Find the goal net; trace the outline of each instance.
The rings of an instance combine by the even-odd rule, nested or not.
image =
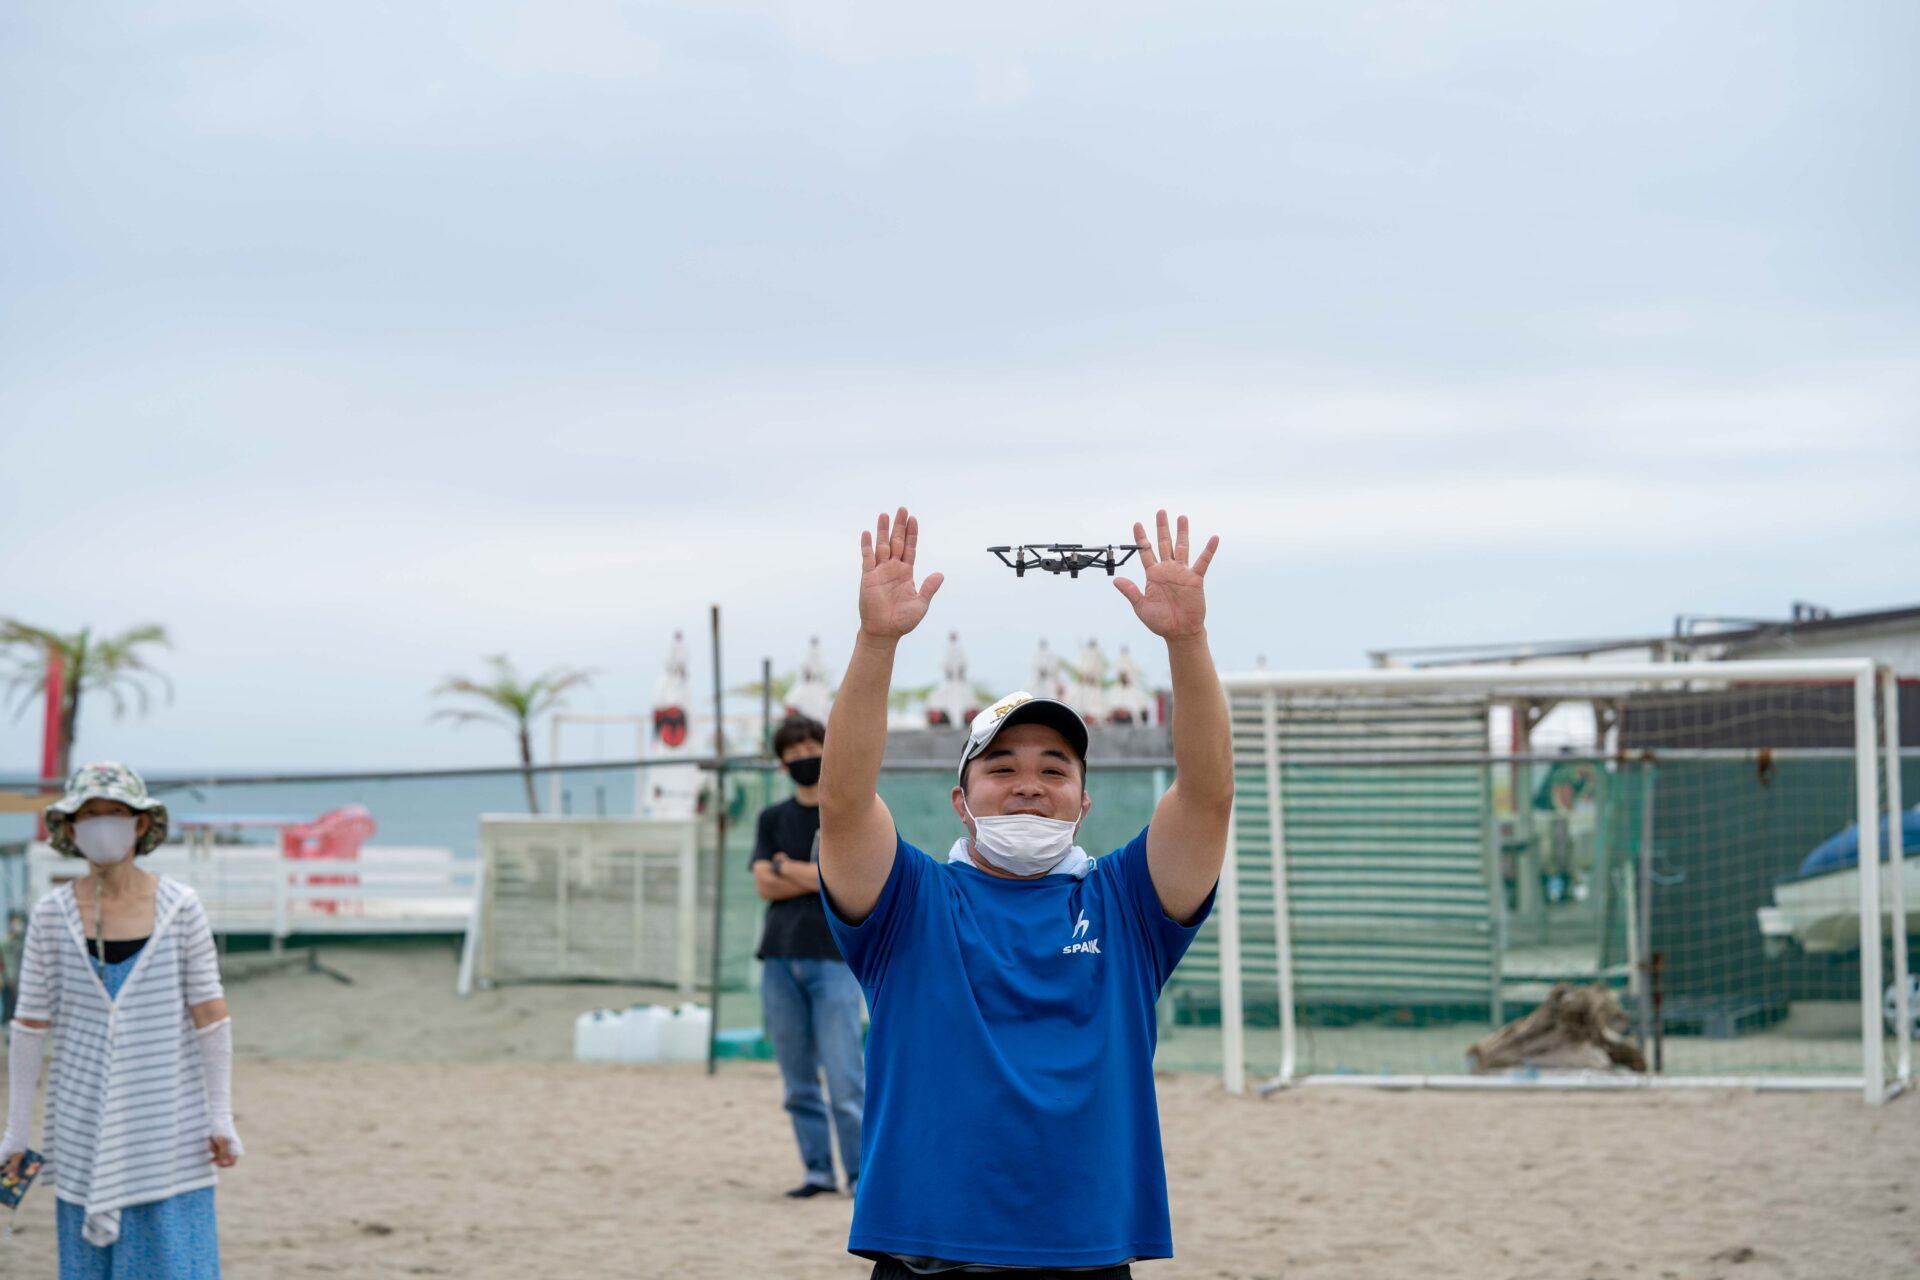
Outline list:
[[[1908,931],[1920,929],[1919,812],[1903,815],[1895,683],[1865,660],[1615,666],[1566,664],[1227,677],[1238,777],[1231,852],[1216,912],[1175,981],[1216,984],[1227,1086],[1242,1089],[1248,1066],[1277,1085],[1298,1080],[1477,1086],[1728,1083],[1860,1089],[1871,1102],[1910,1079],[1914,1007],[1907,965]],[[1560,983],[1607,990],[1618,1003],[1617,1034],[1642,1052],[1649,1070],[1472,1072],[1467,1051],[1504,1024],[1540,1008]]]

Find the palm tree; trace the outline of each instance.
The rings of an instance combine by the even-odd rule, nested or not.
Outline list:
[[[89,627],[68,635],[11,619],[0,619],[0,648],[13,665],[4,677],[7,698],[18,698],[16,717],[47,691],[51,656],[58,654],[63,674],[56,760],[56,776],[67,777],[84,695],[99,692],[112,702],[116,720],[126,714],[129,694],[143,715],[152,705],[146,679],[158,680],[171,702],[172,686],[167,676],[148,665],[140,649],[149,646],[172,647],[164,628],[155,624],[138,625],[112,637],[95,637]]]
[[[773,675],[769,689],[767,682],[759,680],[731,687],[726,692],[732,695],[761,697],[764,690],[771,702],[782,706],[787,696],[799,679],[794,671]]]
[[[494,655],[484,660],[493,668],[491,680],[474,680],[458,676],[449,677],[433,691],[434,696],[453,695],[472,697],[490,706],[487,711],[448,707],[435,712],[429,720],[448,720],[457,725],[478,721],[504,725],[516,732],[529,811],[539,813],[532,771],[531,723],[537,717],[564,705],[562,696],[567,690],[589,683],[593,672],[557,667],[522,683],[507,655]]]
[[[889,690],[888,705],[891,711],[904,711],[916,701],[922,701],[929,697],[937,686],[932,684],[920,686],[895,686]]]

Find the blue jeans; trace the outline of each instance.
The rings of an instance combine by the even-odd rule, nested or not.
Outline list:
[[[858,983],[842,960],[768,958],[764,962],[762,985],[764,1021],[784,1081],[784,1108],[789,1111],[809,1184],[835,1188],[831,1134],[837,1132],[842,1165],[850,1182],[858,1177],[864,1093],[864,1068],[860,1026],[862,998]],[[819,1081],[823,1067],[831,1100],[831,1115]]]

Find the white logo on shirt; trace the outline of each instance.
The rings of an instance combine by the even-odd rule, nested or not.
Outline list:
[[[1073,941],[1063,948],[1062,955],[1081,953],[1096,955],[1100,954],[1098,937],[1083,941],[1079,940],[1088,932],[1090,925],[1083,908],[1079,915],[1072,934]]]

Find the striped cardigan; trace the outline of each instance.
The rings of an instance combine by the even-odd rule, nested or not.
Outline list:
[[[51,1021],[53,1050],[44,1131],[58,1198],[84,1208],[86,1239],[102,1248],[119,1239],[120,1210],[210,1186],[217,1181],[208,1146],[210,1127],[200,1053],[189,1007],[223,996],[212,934],[199,897],[190,887],[161,876],[157,878],[154,929],[114,1001],[108,999],[88,946],[72,886],[53,889],[37,903],[29,922],[15,1018]]]

